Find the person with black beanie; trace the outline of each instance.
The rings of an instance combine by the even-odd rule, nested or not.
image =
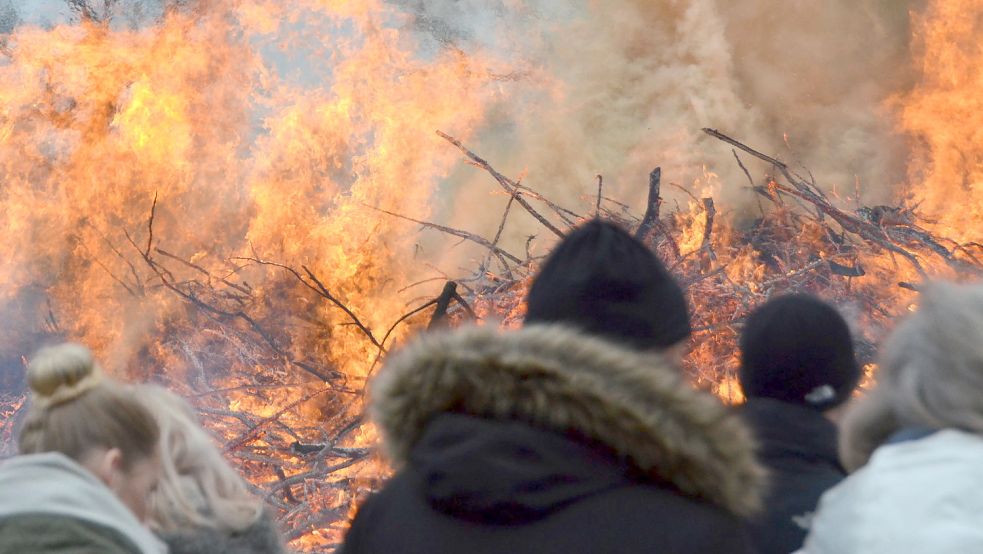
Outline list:
[[[573,232],[554,249],[534,280],[527,297],[526,323],[560,323],[575,327],[589,334],[601,336],[639,350],[666,350],[680,346],[691,334],[689,312],[683,291],[659,259],[642,243],[614,224],[595,219]]]
[[[771,472],[771,485],[766,495],[764,512],[748,520],[748,528],[757,547],[763,554],[786,554],[800,548],[808,532],[812,516],[821,495],[847,476],[837,454],[837,429],[833,419],[857,386],[861,374],[848,325],[834,307],[811,295],[793,294],[771,299],[748,317],[740,338],[741,362],[738,378],[747,400],[742,412],[757,436],[761,460]]]
[[[684,292],[651,250],[615,224],[594,220],[570,232],[554,249],[531,284],[523,329],[504,332],[489,325],[423,334],[389,359],[372,384],[370,411],[397,470],[392,480],[362,505],[347,535],[341,553],[604,553],[613,552],[740,553],[751,552],[743,519],[759,509],[764,472],[756,459],[749,428],[714,397],[688,384],[674,356],[691,332]]]

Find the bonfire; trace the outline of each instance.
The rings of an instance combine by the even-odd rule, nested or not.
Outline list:
[[[876,378],[876,345],[900,315],[917,308],[918,288],[930,278],[976,279],[983,270],[976,158],[982,147],[965,91],[974,91],[983,63],[948,46],[973,35],[973,29],[946,25],[962,16],[939,0],[924,18],[923,86],[905,100],[905,127],[926,145],[912,161],[912,185],[889,204],[863,205],[860,194],[839,192],[784,155],[766,151],[725,129],[691,129],[713,140],[712,156],[742,177],[719,183],[723,198],[661,170],[670,162],[652,152],[649,175],[635,186],[645,202],[635,205],[613,193],[598,174],[589,194],[551,195],[538,183],[501,172],[479,149],[483,108],[515,74],[500,72],[500,62],[449,48],[423,56],[407,50],[400,35],[388,28],[382,2],[301,2],[295,11],[272,2],[246,1],[193,9],[175,2],[150,29],[113,25],[106,10],[72,0],[76,22],[47,28],[25,25],[0,36],[0,222],[6,238],[0,249],[0,309],[6,328],[0,340],[0,456],[13,455],[17,425],[28,407],[22,375],[26,358],[41,344],[68,339],[90,344],[112,371],[128,379],[161,382],[190,400],[222,449],[269,503],[292,545],[307,551],[328,551],[340,542],[355,508],[389,473],[364,410],[367,386],[391,350],[420,332],[463,324],[520,326],[525,292],[549,246],[573,227],[595,216],[615,220],[648,244],[686,287],[696,329],[685,362],[693,383],[732,403],[740,403],[735,338],[748,311],[778,293],[806,290],[833,301],[850,316],[869,380]],[[434,187],[456,171],[485,177],[486,190],[505,206],[492,228],[461,228],[443,220],[432,205]],[[304,65],[319,82],[286,79],[271,69],[258,50],[302,43],[332,50],[330,70]],[[462,240],[473,247],[452,272],[415,250],[449,250]],[[967,123],[943,133],[930,126],[944,112]],[[298,25],[288,45],[277,43],[277,25]],[[319,33],[324,26],[347,39],[327,46]]]

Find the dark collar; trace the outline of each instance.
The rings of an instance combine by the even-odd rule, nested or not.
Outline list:
[[[768,398],[752,398],[742,408],[742,413],[754,432],[759,442],[760,453],[763,458],[791,456],[803,457],[831,464],[842,471],[837,448],[838,433],[835,424],[815,409]]]

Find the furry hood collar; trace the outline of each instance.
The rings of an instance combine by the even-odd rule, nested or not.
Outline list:
[[[371,413],[383,433],[386,449],[397,466],[403,465],[431,419],[447,411],[500,420],[519,420],[533,426],[563,433],[573,430],[608,447],[648,478],[673,485],[685,494],[712,502],[737,515],[747,515],[759,510],[764,471],[755,459],[753,438],[744,424],[712,395],[694,389],[658,354],[642,353],[556,325],[531,325],[517,331],[503,332],[486,327],[472,327],[420,336],[401,351],[392,355],[372,385]]]

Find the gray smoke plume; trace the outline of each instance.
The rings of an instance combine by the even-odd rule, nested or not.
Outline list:
[[[603,173],[608,193],[639,208],[643,207],[646,176],[653,166],[662,165],[664,178],[686,186],[706,182],[705,171],[718,174],[721,189],[714,192],[738,210],[751,197],[729,147],[702,134],[701,127],[715,127],[791,164],[809,168],[822,186],[847,197],[859,186],[862,202],[885,202],[905,176],[904,141],[896,134],[889,99],[910,85],[908,9],[918,9],[914,2],[886,0],[812,2],[803,0],[625,0],[554,2],[547,0],[399,0],[395,3],[416,14],[416,25],[437,43],[477,54],[490,53],[515,65],[517,82],[505,101],[492,111],[487,126],[472,145],[501,170],[513,176],[524,175],[524,182],[562,204],[575,204],[595,191],[594,176]],[[469,170],[458,174],[457,200],[445,216],[453,223],[478,231],[493,232],[493,221],[476,224],[476,204],[487,214],[489,181]],[[747,162],[757,178],[768,168]]]

